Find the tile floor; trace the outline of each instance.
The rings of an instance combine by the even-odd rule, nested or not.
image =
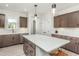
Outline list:
[[[0,56],[25,56],[24,52],[23,51],[23,44],[18,44],[20,45],[16,45],[3,48],[0,48]]]
[[[11,47],[0,48],[0,56],[25,56],[25,55],[23,51],[23,44],[18,44],[20,45],[9,46]],[[79,56],[76,54],[71,52],[64,49],[61,49],[70,56]]]

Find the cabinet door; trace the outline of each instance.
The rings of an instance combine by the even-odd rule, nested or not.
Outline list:
[[[62,15],[60,16],[61,20],[60,19],[61,23],[60,22],[61,26],[62,27],[67,27],[68,18],[67,15]]]
[[[60,27],[61,25],[61,21],[60,17],[56,16],[58,17],[54,17],[54,27]]]
[[[68,44],[67,44],[64,46],[62,47],[64,48],[75,53],[79,54],[79,39],[73,38],[68,40],[72,41]]]
[[[20,43],[24,43],[24,39],[25,39],[20,33]]]
[[[74,42],[74,46],[73,44],[74,48],[74,52],[79,54],[79,39],[75,39]]]
[[[67,27],[67,15],[59,15],[61,16],[56,16],[54,19],[54,27]]]
[[[75,26],[75,27],[79,27],[79,11],[74,13],[73,14],[73,19]]]
[[[26,28],[27,26],[27,17],[20,17],[20,27],[22,27]]]
[[[0,14],[0,28],[4,28],[5,26],[5,15],[4,14]]]
[[[20,42],[20,35],[18,34],[12,34],[12,43],[15,44],[19,44]]]
[[[30,56],[35,56],[36,54],[36,45],[29,41],[30,40],[24,39],[24,43],[23,48],[25,55]]]
[[[0,48],[3,47],[3,35],[0,35]]]
[[[24,52],[26,56],[35,56],[36,52],[34,51],[37,51],[28,44],[29,43],[24,43],[23,48]]]
[[[74,13],[69,13],[68,15],[67,13],[68,19],[68,25],[67,23],[68,26],[66,27],[76,27],[76,19],[77,21],[76,14]]]
[[[12,34],[10,35],[3,35],[2,38],[2,45],[3,47],[10,46],[15,44],[19,44],[20,43],[20,39],[19,34]]]
[[[12,36],[10,35],[3,35],[3,47],[13,45],[12,40]]]

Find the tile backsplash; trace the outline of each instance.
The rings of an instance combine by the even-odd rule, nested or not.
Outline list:
[[[19,29],[14,29],[14,32],[17,33],[28,33],[28,32],[27,28],[17,28]],[[12,29],[0,29],[0,33],[12,33]]]

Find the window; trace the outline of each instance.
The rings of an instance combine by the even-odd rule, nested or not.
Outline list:
[[[8,19],[8,28],[13,29],[17,28],[16,27],[16,23],[17,23],[16,19]]]

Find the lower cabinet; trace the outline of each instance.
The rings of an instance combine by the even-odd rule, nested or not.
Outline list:
[[[19,44],[20,42],[20,35],[19,34],[16,34],[12,35],[12,43],[15,44]]]
[[[62,35],[52,34],[53,37],[65,39],[70,41],[71,42],[67,44],[63,46],[61,47],[68,50],[69,50],[75,53],[79,54],[79,37],[74,37]]]
[[[9,46],[16,44],[19,44],[20,42],[20,38],[19,34],[12,34],[8,35],[0,35],[0,47],[4,47]]]
[[[25,43],[24,42],[23,50],[24,48],[24,52],[26,56],[35,56],[35,49],[30,46],[29,44]]]
[[[20,34],[20,43],[23,44],[24,43],[24,39],[26,39],[21,35],[28,35],[30,33],[24,33]]]
[[[79,43],[75,42],[72,42],[67,45],[66,45],[62,47],[73,52],[79,54]]]
[[[21,34],[20,36],[20,43],[23,44],[24,42],[24,38]]]
[[[0,35],[0,48],[9,46],[17,44],[24,43],[24,39],[22,35],[29,35],[26,33],[22,34],[12,34],[4,35]]]
[[[0,35],[0,48],[3,47],[3,35]]]
[[[3,47],[9,46],[13,44],[12,40],[12,36],[10,35],[3,35],[2,46]]]
[[[36,46],[31,42],[25,39],[23,47],[24,52],[26,56],[35,56],[36,54]]]

